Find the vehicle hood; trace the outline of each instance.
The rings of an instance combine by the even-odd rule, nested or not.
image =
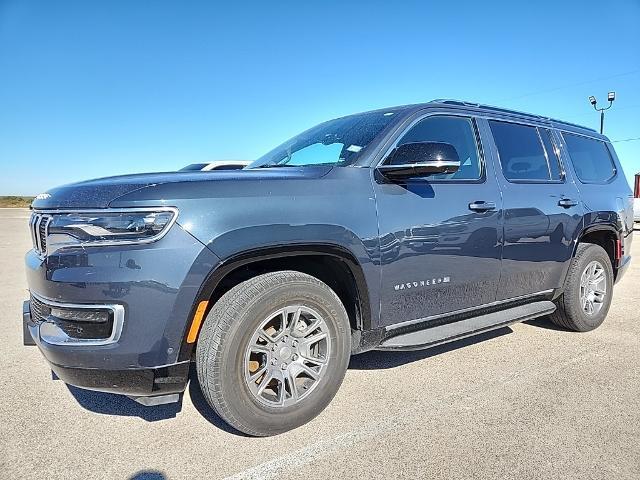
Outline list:
[[[107,177],[69,184],[54,188],[38,195],[31,205],[33,209],[72,209],[107,208],[114,200],[136,191],[161,185],[174,184],[178,190],[181,183],[192,185],[194,183],[207,185],[207,190],[214,189],[218,182],[228,183],[237,181],[239,189],[249,181],[257,182],[279,181],[289,179],[310,179],[319,178],[327,174],[332,168],[325,166],[317,167],[295,167],[259,168],[242,170],[216,171],[175,172],[139,174]]]

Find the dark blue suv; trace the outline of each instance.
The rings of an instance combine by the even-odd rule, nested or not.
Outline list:
[[[332,120],[305,131],[239,171],[181,172],[110,177],[59,187],[36,197],[30,224],[34,248],[25,256],[31,298],[24,305],[25,342],[37,344],[56,375],[67,383],[89,389],[121,393],[149,405],[175,401],[185,389],[192,361],[207,401],[222,418],[238,430],[253,435],[274,435],[308,422],[329,403],[342,382],[351,355],[370,350],[420,349],[546,314],[560,326],[577,331],[589,331],[602,324],[611,303],[613,286],[628,266],[633,217],[631,191],[609,139],[590,129],[549,118],[459,101],[441,100],[424,104],[390,108]]]

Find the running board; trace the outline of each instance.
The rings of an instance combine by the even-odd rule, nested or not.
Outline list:
[[[553,313],[557,307],[550,301],[538,301],[532,303],[470,318],[446,324],[398,335],[384,340],[376,349],[381,350],[416,350],[428,348],[436,345],[457,340],[466,337],[502,327],[514,323],[521,322],[541,316]]]

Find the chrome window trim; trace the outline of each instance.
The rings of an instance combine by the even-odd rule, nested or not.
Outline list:
[[[466,313],[472,312],[476,310],[480,310],[512,302],[549,294],[553,293],[554,289],[550,289],[528,294],[492,302],[486,304],[434,315],[402,322],[393,324],[385,327],[385,331],[390,331],[411,325],[430,321]]]
[[[113,317],[113,322],[112,331],[109,338],[96,340],[92,339],[77,339],[70,337],[60,329],[52,323],[44,321],[37,324],[38,328],[38,336],[42,342],[52,345],[69,346],[100,346],[109,345],[118,342],[121,336],[124,324],[125,310],[123,305],[117,304],[78,304],[53,301],[45,298],[30,291],[31,295],[44,304],[48,306],[73,309],[108,309],[112,311]],[[41,330],[44,325],[52,326],[47,328],[52,328],[52,334],[48,334],[49,339],[44,339]]]
[[[131,245],[142,245],[152,243],[160,240],[166,235],[176,222],[178,217],[179,211],[176,207],[135,207],[131,208],[105,209],[57,209],[53,210],[37,209],[32,210],[32,214],[37,214],[42,215],[42,218],[59,214],[69,214],[73,213],[86,214],[136,213],[155,212],[164,212],[169,211],[173,213],[171,220],[163,230],[158,235],[141,240],[127,240],[99,242],[86,242],[81,244],[62,247],[52,251],[50,253],[61,250],[76,248],[112,246]],[[50,252],[44,252],[39,256],[43,257]]]

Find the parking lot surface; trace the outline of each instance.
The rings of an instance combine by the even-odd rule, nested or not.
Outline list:
[[[636,479],[640,478],[640,260],[636,260],[622,281],[616,286],[613,304],[605,324],[594,332],[579,334],[557,329],[544,318],[430,350],[404,353],[372,352],[354,357],[339,393],[325,412],[305,426],[274,438],[248,438],[229,431],[215,415],[210,413],[195,381],[191,382],[181,404],[149,408],[121,396],[84,391],[54,380],[36,347],[22,347],[21,306],[27,294],[22,255],[30,248],[26,209],[1,209],[0,214],[0,323],[2,327],[0,374],[0,470],[5,478],[134,478],[138,479],[189,478],[363,478]],[[636,239],[635,254],[640,258],[640,239]]]

